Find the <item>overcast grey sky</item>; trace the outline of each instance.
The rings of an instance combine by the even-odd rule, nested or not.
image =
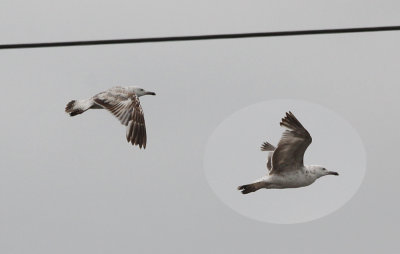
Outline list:
[[[0,51],[1,116],[0,205],[0,253],[237,253],[262,251],[274,253],[307,253],[396,252],[398,245],[400,207],[397,201],[399,191],[398,142],[400,138],[398,130],[399,82],[400,32],[377,33],[151,44]],[[367,173],[360,189],[352,200],[339,210],[325,218],[308,223],[282,226],[258,222],[238,214],[219,200],[208,185],[203,168],[203,160],[206,142],[221,121],[244,106],[271,99],[299,99],[319,104],[332,110],[348,121],[358,131],[366,147],[367,159]],[[0,4],[0,43],[88,39],[100,39],[227,32],[240,32],[400,24],[398,1],[199,1],[195,3],[183,1],[16,1],[3,0]],[[113,85],[139,85],[158,94],[154,97],[142,97],[147,126],[148,149],[140,151],[125,142],[125,128],[106,111],[92,111],[71,119],[63,112],[66,103],[72,99],[88,97]]]

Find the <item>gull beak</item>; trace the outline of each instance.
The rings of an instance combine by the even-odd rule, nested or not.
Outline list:
[[[329,175],[333,175],[337,176],[340,174],[338,173],[333,171],[329,171],[328,174]]]
[[[146,95],[156,95],[156,93],[147,91],[145,94]]]

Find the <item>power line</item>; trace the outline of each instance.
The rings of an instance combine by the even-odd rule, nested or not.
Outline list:
[[[113,44],[145,43],[163,42],[186,41],[206,40],[229,39],[264,37],[296,36],[303,35],[332,34],[355,33],[371,32],[392,31],[400,30],[400,26],[382,26],[378,27],[370,27],[348,28],[329,29],[309,30],[280,31],[270,32],[243,33],[229,34],[196,35],[190,36],[153,37],[145,38],[121,39],[97,40],[77,41],[49,42],[32,43],[10,44],[6,44],[0,45],[0,49],[12,49],[35,48],[58,47],[81,46],[106,45]]]

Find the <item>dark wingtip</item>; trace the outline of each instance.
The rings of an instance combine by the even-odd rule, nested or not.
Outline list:
[[[291,111],[287,111],[289,112],[286,112],[285,117],[282,118],[280,124],[280,126],[290,128],[288,129],[295,128],[303,128],[302,124],[301,124]]]
[[[126,136],[127,142],[132,144],[132,146],[138,146],[140,150],[141,148],[146,149],[146,139],[147,141],[145,126],[134,122],[133,120],[132,120],[128,123]]]
[[[274,151],[275,149],[275,147],[269,143],[268,142],[264,142],[261,146],[261,148],[260,146],[261,151]]]

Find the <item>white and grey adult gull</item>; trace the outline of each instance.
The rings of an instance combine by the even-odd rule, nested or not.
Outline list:
[[[111,88],[88,99],[70,101],[66,106],[65,110],[71,117],[83,113],[89,109],[106,109],[116,116],[123,125],[127,126],[126,133],[127,141],[142,148],[146,148],[147,139],[144,114],[138,98],[144,95],[155,95],[154,92],[147,91],[141,88],[133,86],[123,87],[117,87]]]
[[[267,164],[268,174],[259,180],[253,183],[240,186],[237,188],[244,194],[251,193],[263,188],[270,189],[279,189],[305,187],[312,184],[320,177],[328,175],[339,175],[337,172],[329,171],[324,167],[315,165],[304,165],[303,160],[304,154],[307,148],[311,143],[312,139],[309,133],[291,112],[289,111],[279,124],[287,129],[283,134],[276,148],[268,142],[264,142],[261,147],[261,151],[269,151]]]

